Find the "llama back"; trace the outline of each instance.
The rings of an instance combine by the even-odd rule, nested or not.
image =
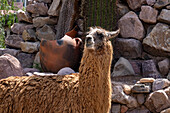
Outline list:
[[[79,102],[77,91],[78,93],[78,86],[79,82],[78,81],[79,77],[77,73],[73,75],[57,76],[43,76],[45,77],[40,76],[20,77],[10,77],[6,79],[2,79],[0,82],[0,113],[7,113],[11,112],[22,113],[26,112],[27,113],[48,113],[54,112],[61,113],[65,113],[63,112],[69,113],[78,111],[79,107],[78,100]]]

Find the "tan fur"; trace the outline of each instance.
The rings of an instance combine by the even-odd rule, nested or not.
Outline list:
[[[80,74],[76,74],[61,76],[41,76],[19,77],[11,77],[4,79],[0,80],[0,113],[109,113],[110,108],[111,104],[111,90],[110,69],[113,49],[112,51],[111,41],[107,41],[103,50],[95,52],[89,50],[85,48],[84,51],[79,70]]]

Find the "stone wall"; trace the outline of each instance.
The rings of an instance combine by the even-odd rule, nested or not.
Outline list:
[[[118,22],[118,26],[120,29],[120,34],[114,41],[114,58],[112,72],[112,87],[113,91],[112,96],[112,104],[111,113],[152,113],[169,113],[170,111],[170,75],[170,25],[169,27],[170,19],[170,0],[118,0],[117,5],[117,9],[120,18]]]
[[[14,23],[11,27],[11,34],[6,37],[5,42],[7,48],[5,49],[0,48],[0,55],[3,55],[4,53],[8,53],[15,57],[20,61],[23,68],[28,68],[32,67],[41,69],[41,67],[39,63],[39,45],[42,38],[48,40],[52,40],[61,39],[64,35],[67,32],[71,30],[74,26],[79,24],[80,30],[84,30],[83,29],[82,25],[84,20],[80,19],[80,7],[81,1],[79,0],[34,0],[26,7],[26,11],[19,10],[17,13],[17,18],[18,16],[19,23]]]

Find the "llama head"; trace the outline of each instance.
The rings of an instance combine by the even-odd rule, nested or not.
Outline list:
[[[110,39],[115,37],[119,34],[120,30],[119,29],[116,31],[107,31],[99,27],[90,27],[90,30],[87,35],[85,41],[85,48],[91,51],[101,51],[106,47],[107,43],[109,40]]]

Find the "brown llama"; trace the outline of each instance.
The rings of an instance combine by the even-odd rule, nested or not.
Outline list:
[[[75,74],[60,76],[61,75],[51,76],[35,76],[37,75],[26,77],[27,76],[21,77],[11,77],[4,79],[0,80],[0,113],[109,113],[110,108],[111,104],[111,90],[110,69],[113,51],[111,43],[109,39],[118,35],[119,30],[114,32],[110,32],[98,27],[94,27],[96,28],[91,28],[86,37],[83,56],[81,62],[79,70],[79,74]]]

